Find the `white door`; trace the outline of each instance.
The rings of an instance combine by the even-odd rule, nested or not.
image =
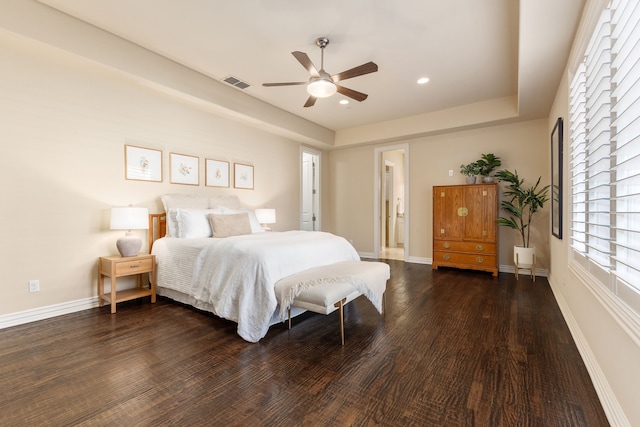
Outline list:
[[[385,162],[386,175],[385,186],[385,228],[386,226],[385,235],[385,240],[382,245],[382,247],[395,247],[395,212],[394,173],[394,164],[390,162]]]
[[[302,152],[301,183],[301,229],[309,231],[319,230],[319,176],[318,171],[319,155],[305,151]]]

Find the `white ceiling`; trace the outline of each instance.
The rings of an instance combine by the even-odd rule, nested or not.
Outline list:
[[[239,1],[195,0],[39,0],[45,4],[112,33],[218,80],[232,75],[250,84],[243,92],[330,129],[339,130],[510,96],[519,100],[519,110],[528,118],[546,117],[559,83],[584,0],[406,0],[394,2],[386,0],[325,0],[317,2],[294,0],[245,0]],[[321,35],[331,40],[325,51],[325,70],[334,74],[370,61],[379,64],[378,72],[344,81],[344,86],[369,94],[369,98],[361,103],[351,100],[347,107],[338,103],[343,95],[318,100],[314,107],[302,108],[308,96],[304,86],[262,87],[265,82],[307,81],[309,75],[290,53],[297,50],[306,52],[319,70],[321,52],[314,42]],[[428,84],[420,86],[415,81],[424,76],[431,78]]]

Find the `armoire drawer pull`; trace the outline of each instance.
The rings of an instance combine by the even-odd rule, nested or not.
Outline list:
[[[482,264],[484,261],[485,260],[481,257],[477,257],[476,260],[477,263]]]
[[[448,254],[444,254],[443,257],[444,260],[448,260],[450,259],[450,255]]]
[[[445,249],[449,249],[451,246],[451,244],[447,242],[446,241],[443,245],[443,246]]]
[[[481,245],[477,245],[476,248],[476,250],[480,251],[484,250],[484,247]]]

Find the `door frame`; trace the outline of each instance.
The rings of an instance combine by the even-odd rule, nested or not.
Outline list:
[[[409,257],[410,241],[410,209],[409,188],[410,184],[409,177],[409,144],[400,144],[376,147],[374,150],[374,189],[374,207],[373,212],[374,218],[374,257],[377,259],[380,255],[380,247],[381,237],[380,233],[381,227],[381,219],[383,215],[381,197],[383,173],[385,170],[382,154],[387,151],[404,150],[404,195],[405,211],[404,216],[405,220],[404,239],[404,260],[407,261]]]
[[[303,192],[304,188],[304,184],[303,182],[304,178],[303,169],[304,155],[307,154],[314,156],[317,161],[315,168],[316,193],[314,202],[316,213],[316,220],[314,226],[314,230],[318,231],[322,229],[321,226],[322,206],[321,204],[322,200],[321,193],[322,195],[321,186],[322,181],[321,176],[321,170],[322,152],[318,150],[304,146],[300,146],[300,199],[299,222],[299,228],[302,229],[303,217],[302,219],[304,196]]]

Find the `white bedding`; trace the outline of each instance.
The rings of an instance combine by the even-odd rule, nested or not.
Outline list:
[[[210,311],[219,316],[238,323],[238,334],[247,341],[256,342],[265,336],[277,307],[274,286],[277,281],[285,277],[312,268],[347,261],[358,261],[359,257],[353,246],[343,238],[324,232],[290,231],[286,232],[257,233],[220,239],[214,238],[186,239],[163,238],[154,243],[153,252],[156,256],[158,265],[157,277],[159,293],[169,296],[180,294],[188,296],[179,300]]]

